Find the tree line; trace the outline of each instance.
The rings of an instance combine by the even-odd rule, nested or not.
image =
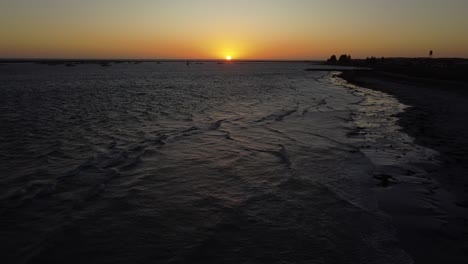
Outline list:
[[[327,61],[328,63],[333,64],[339,63],[342,64],[350,63],[352,60],[351,55],[347,54],[343,54],[338,58],[338,60],[336,55],[332,55]]]

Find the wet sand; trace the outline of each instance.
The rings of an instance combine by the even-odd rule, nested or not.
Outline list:
[[[464,82],[438,81],[404,76],[375,71],[347,71],[338,76],[353,84],[383,92],[391,95],[409,107],[397,115],[402,131],[414,138],[416,144],[437,151],[433,164],[421,163],[412,164],[424,170],[426,175],[419,175],[408,168],[406,180],[396,179],[393,185],[391,173],[376,175],[376,179],[386,179],[384,188],[377,190],[380,207],[390,215],[397,229],[398,236],[403,247],[414,259],[416,263],[467,263],[468,255],[468,127],[466,120],[468,113],[468,83]],[[407,181],[414,176],[415,182]]]

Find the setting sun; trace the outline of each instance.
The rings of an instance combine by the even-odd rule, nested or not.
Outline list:
[[[231,59],[232,61],[232,58],[229,54],[227,57],[226,55],[226,60],[230,61]]]

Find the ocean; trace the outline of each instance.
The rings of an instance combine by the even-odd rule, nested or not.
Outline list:
[[[79,64],[73,67],[44,65],[31,63],[0,64],[0,240],[2,263],[412,263],[411,259],[399,246],[391,218],[379,209],[375,193],[376,181],[373,176],[376,166],[369,149],[361,152],[379,136],[359,136],[356,130],[365,126],[362,121],[366,93],[360,93],[337,80],[333,66],[329,71],[304,71],[325,67],[304,62],[248,63],[235,62],[222,64],[211,62],[187,65],[183,62],[118,63],[106,68],[96,64]],[[391,97],[389,103],[395,109],[404,110]],[[379,120],[394,127],[393,118]]]

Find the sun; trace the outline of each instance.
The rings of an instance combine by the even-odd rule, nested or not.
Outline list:
[[[232,60],[232,58],[229,54],[228,56],[227,54],[226,59],[228,61]]]

